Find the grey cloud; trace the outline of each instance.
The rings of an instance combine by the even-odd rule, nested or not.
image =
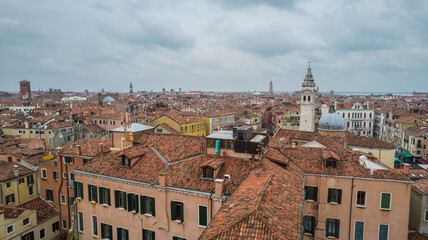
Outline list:
[[[231,8],[243,8],[253,6],[264,5],[269,6],[275,8],[286,9],[290,9],[294,7],[295,5],[295,0],[221,0],[222,4],[226,7]]]

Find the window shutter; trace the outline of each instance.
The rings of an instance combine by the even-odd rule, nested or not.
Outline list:
[[[338,238],[339,238],[340,223],[340,220],[337,219],[336,222],[336,230],[335,237]]]
[[[338,191],[338,203],[341,204],[342,195],[342,191],[340,188]]]
[[[77,191],[78,183],[76,182],[74,182],[74,196],[75,198],[79,196],[77,196]]]
[[[102,189],[104,188],[100,187],[99,188],[99,192],[100,200],[100,204],[106,203],[105,202],[105,200],[102,194]]]
[[[151,235],[153,240],[155,240],[155,232],[153,231],[151,231]]]
[[[329,235],[329,231],[330,219],[327,219],[326,224],[326,237],[330,236]]]
[[[123,195],[124,197],[123,202],[125,211],[126,210],[129,208],[130,208],[131,205],[127,204],[127,194],[124,192],[120,192],[119,196]]]
[[[176,202],[172,201],[171,202],[171,218],[172,220],[176,220],[176,215],[175,211],[176,207],[175,208]]]
[[[305,200],[307,200],[308,190],[308,186],[303,187],[305,188],[304,197]]]
[[[128,232],[128,230],[124,230],[125,238],[127,240],[129,239]]]
[[[184,215],[184,203],[180,203],[181,207],[181,219],[182,217],[181,222],[184,222],[184,218],[185,220]]]
[[[332,202],[331,201],[331,190],[329,187],[328,192],[328,203]]]
[[[128,194],[127,196],[128,200],[127,198],[128,202],[128,211],[130,212],[132,209],[131,210],[132,206],[132,195],[134,194]]]
[[[145,198],[147,197],[143,196],[140,196],[140,204],[141,214],[145,214],[146,213],[145,204]]]
[[[92,185],[88,185],[88,199],[89,201],[93,200],[92,193]]]
[[[84,199],[83,184],[84,183],[80,182],[77,184],[79,185],[80,195],[81,199]]]
[[[199,206],[199,225],[203,226],[207,226],[207,207],[203,206]]]
[[[109,235],[111,239],[113,239],[112,228],[112,226],[110,225],[108,225]]]
[[[119,208],[119,191],[115,190],[114,193],[115,191],[115,207],[118,208]]]
[[[95,186],[93,186],[94,192],[93,201],[94,199],[95,203],[98,203],[97,191],[97,187]]]
[[[122,229],[121,228],[117,228],[117,234],[118,240],[121,240],[122,238]]]
[[[153,216],[155,216],[155,198],[152,197],[151,200],[152,215]]]
[[[312,227],[311,231],[312,235],[314,235],[315,227],[315,217],[311,217]]]
[[[111,206],[110,193],[110,189],[105,189],[107,193],[107,202],[109,206]],[[111,229],[110,227],[110,231],[113,231]]]
[[[135,202],[134,205],[136,212],[137,214],[139,211],[139,204],[138,199],[139,201],[138,195],[134,194],[136,195],[134,195],[132,200]]]
[[[318,189],[318,187],[314,187],[314,201],[317,201]]]
[[[306,229],[307,223],[306,225],[307,219],[307,218],[305,215],[303,218],[303,226],[304,234]]]

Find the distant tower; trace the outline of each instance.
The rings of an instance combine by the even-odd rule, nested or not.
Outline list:
[[[104,94],[104,88],[102,88],[101,91],[102,94]]]
[[[179,89],[179,93],[183,92],[182,91],[181,86]]]
[[[334,99],[334,92],[332,89],[330,92],[330,99]]]
[[[272,96],[273,96],[273,84],[271,79],[269,86],[269,95]]]
[[[132,94],[133,94],[133,87],[132,82],[130,82],[129,89],[129,93]]]
[[[162,95],[165,95],[166,91],[165,88],[162,88]]]
[[[88,96],[89,95],[89,91],[86,89],[85,90],[85,96]]]
[[[309,63],[304,81],[302,85],[300,104],[300,131],[315,132],[315,99],[316,93],[314,79],[311,71],[310,62]]]
[[[30,82],[26,80],[22,80],[21,82],[20,80],[20,96],[22,100],[27,100],[31,99],[31,87]]]

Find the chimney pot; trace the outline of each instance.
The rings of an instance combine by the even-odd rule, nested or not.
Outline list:
[[[167,178],[167,174],[164,172],[160,172],[159,175],[159,185],[162,187],[166,187]]]
[[[222,196],[224,185],[224,180],[222,179],[215,179],[215,197],[217,198],[221,198]]]

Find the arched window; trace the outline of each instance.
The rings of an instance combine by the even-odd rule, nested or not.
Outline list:
[[[306,96],[303,96],[303,101],[306,101]]]
[[[312,101],[311,100],[310,96],[308,96],[308,102]]]

